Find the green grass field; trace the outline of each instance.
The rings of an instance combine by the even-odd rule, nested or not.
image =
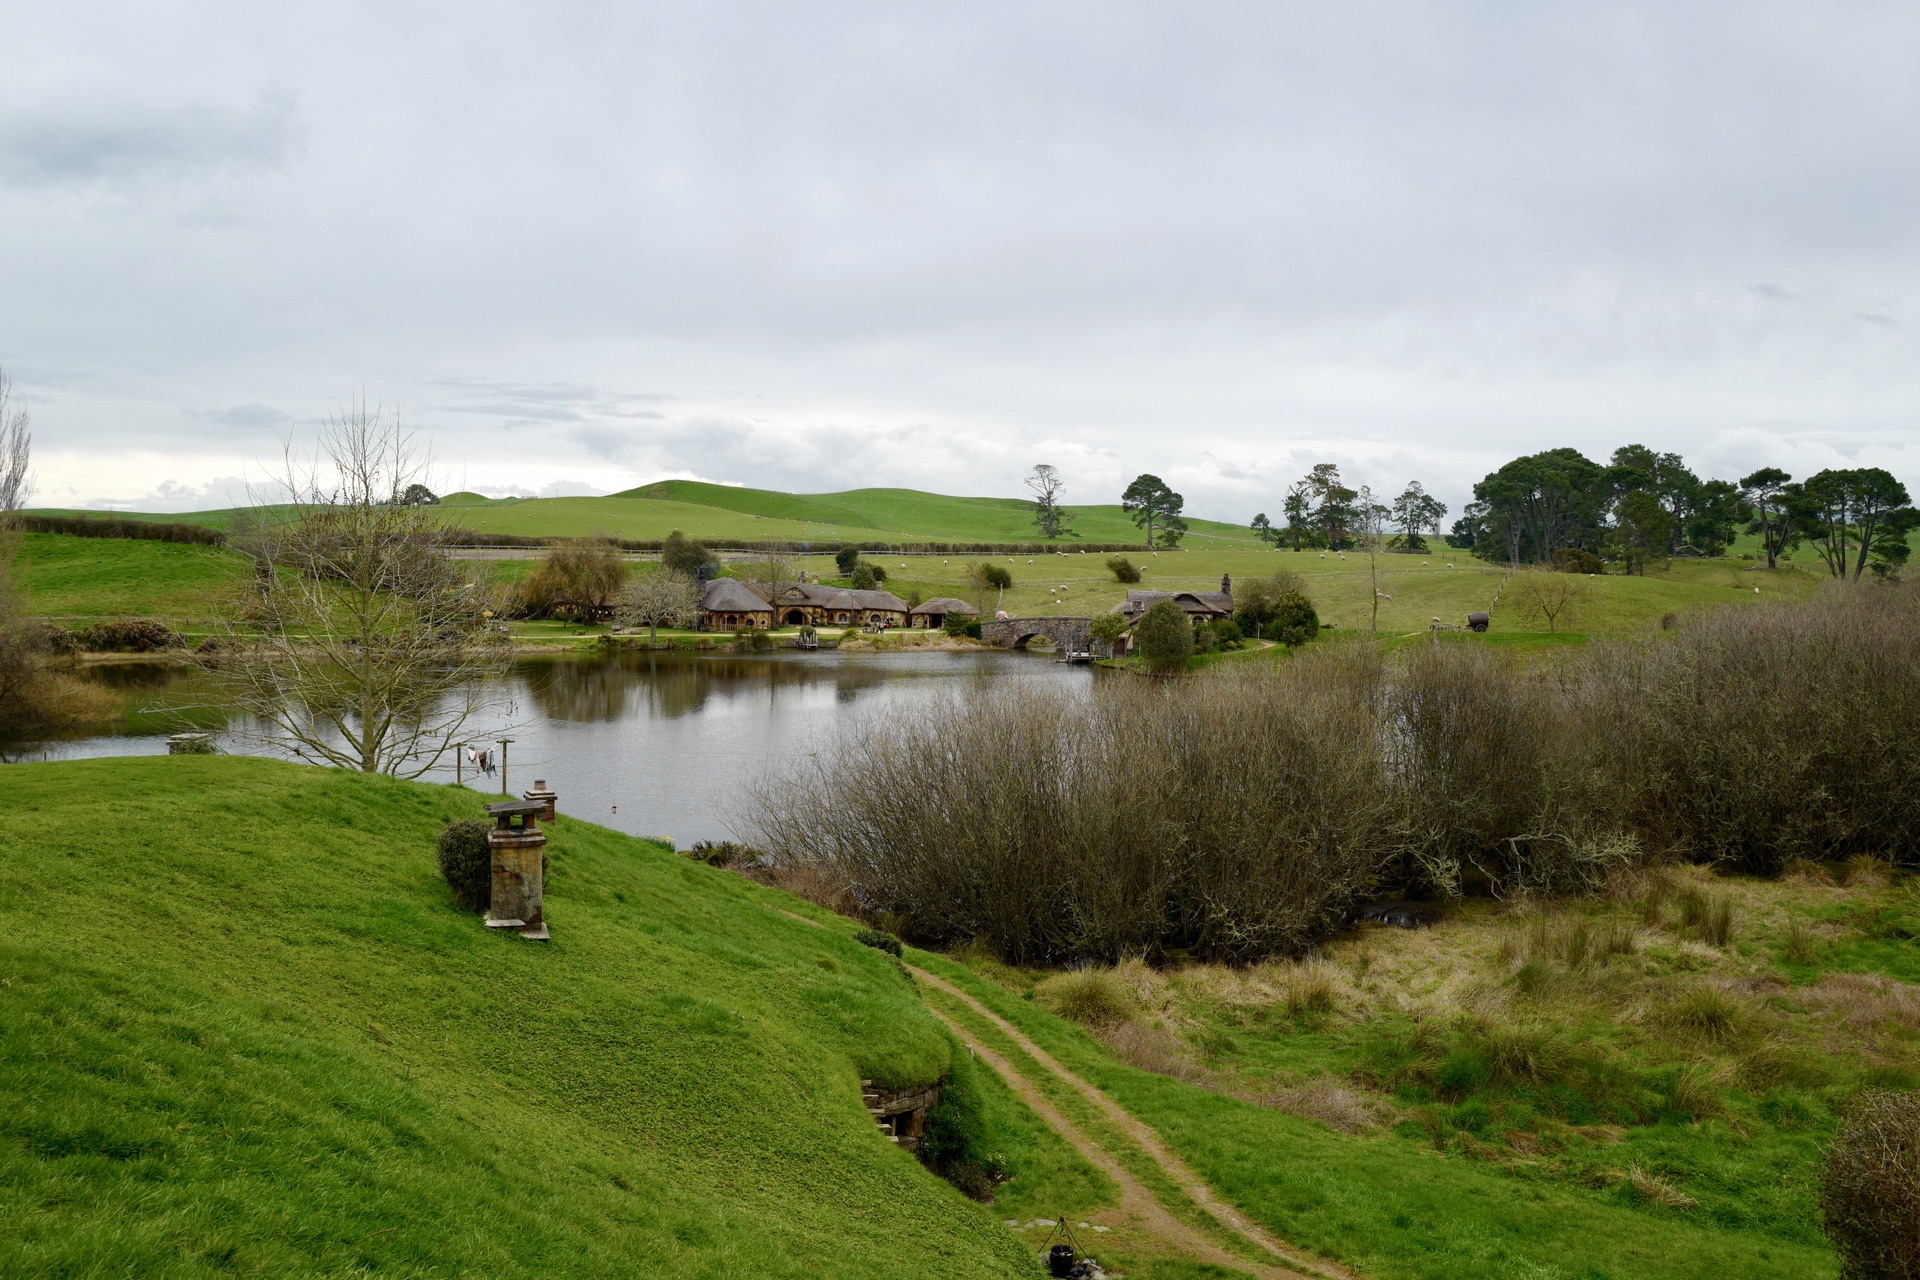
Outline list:
[[[77,624],[99,617],[134,616],[195,620],[211,617],[221,597],[244,580],[250,568],[246,557],[225,548],[123,539],[83,538],[50,534],[25,534],[16,577],[31,611]]]
[[[1646,577],[1609,575],[1584,580],[1593,598],[1559,628],[1583,634],[1621,633],[1650,627],[1669,612],[1770,599],[1799,599],[1817,590],[1826,576],[1802,569],[1752,570],[1748,561],[1724,559],[1675,561]],[[1224,575],[1241,582],[1283,569],[1300,575],[1323,621],[1345,630],[1366,630],[1371,623],[1369,599],[1373,584],[1364,555],[1195,546],[1188,550],[1128,556],[1145,570],[1139,590],[1218,590]],[[1471,611],[1491,610],[1496,633],[1545,632],[1545,624],[1520,612],[1513,599],[1495,603],[1509,575],[1505,569],[1463,556],[1413,556],[1394,554],[1379,556],[1379,630],[1387,634],[1426,629],[1434,617],[1457,627]],[[996,603],[1017,616],[1078,616],[1104,612],[1122,599],[1126,590],[1105,567],[1103,554],[993,556],[1013,574],[1015,585]],[[917,589],[923,597],[950,595],[973,599],[965,584],[966,556],[869,557],[888,571],[887,588],[902,596]],[[831,578],[837,571],[830,556],[805,557],[807,572]],[[990,595],[985,602],[990,613],[997,601]]]
[[[433,841],[446,818],[475,815],[483,797],[459,790],[237,757],[165,757],[4,766],[17,805],[0,975],[0,1273],[19,1276],[339,1275],[1029,1276],[1033,1260],[990,1210],[966,1200],[877,1133],[859,1098],[862,1077],[906,1083],[938,1078],[957,1050],[894,963],[851,940],[852,924],[650,844],[563,817],[552,833],[546,946],[491,932],[453,904],[433,862]],[[820,915],[824,929],[781,913]]]

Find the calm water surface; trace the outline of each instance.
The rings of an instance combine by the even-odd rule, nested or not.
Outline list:
[[[746,790],[757,777],[869,716],[895,715],[935,700],[1022,685],[1084,687],[1096,673],[1036,655],[980,651],[843,655],[831,652],[701,656],[637,653],[522,660],[507,683],[512,708],[500,723],[488,723],[476,738],[512,736],[507,753],[508,786],[516,796],[539,778],[559,793],[561,810],[632,833],[670,837],[679,845],[729,835]],[[54,759],[111,755],[165,754],[167,734],[190,728],[212,729],[226,752],[267,753],[248,721],[219,707],[206,678],[195,670],[150,663],[93,667],[88,674],[126,697],[130,712],[111,732],[41,745],[15,758]],[[497,748],[492,778],[465,781],[498,792],[500,779]],[[426,777],[452,782],[452,759]]]

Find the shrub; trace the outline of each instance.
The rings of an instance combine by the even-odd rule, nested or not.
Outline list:
[[[969,638],[980,639],[982,636],[982,623],[978,620],[970,620],[966,626],[965,633]]]
[[[1290,646],[1298,646],[1317,638],[1320,628],[1318,616],[1310,600],[1298,590],[1285,592],[1275,604],[1273,619],[1268,628],[1268,638]]]
[[[1159,674],[1183,669],[1194,650],[1194,630],[1184,610],[1172,600],[1161,600],[1148,609],[1134,626],[1134,647],[1149,670]]]
[[[835,555],[835,563],[840,576],[850,576],[860,560],[860,551],[858,547],[851,545],[841,546]]]
[[[752,813],[767,846],[783,859],[835,867],[854,885],[863,912],[911,911],[916,937],[941,946],[980,936],[1015,965],[1188,950],[1212,959],[1250,959],[1305,950],[1369,890],[1389,842],[1377,707],[1362,692],[1377,676],[1377,653],[1341,647],[1289,663],[1285,680],[1255,672],[1211,674],[1177,690],[1139,679],[1102,682],[1095,695],[1022,691],[947,701],[864,723],[757,788]]]
[[[1125,635],[1130,623],[1125,613],[1108,612],[1094,617],[1090,625],[1090,632],[1093,638],[1111,644],[1120,640]]]
[[[1012,588],[1014,584],[1011,571],[997,564],[985,563],[980,568],[981,575],[988,587],[1003,590]]]
[[[855,935],[855,940],[863,945],[883,952],[897,958],[903,956],[903,948],[900,940],[890,933],[868,928],[859,930]]]
[[[849,575],[849,581],[852,588],[856,590],[871,590],[875,588],[878,581],[872,565],[864,563],[857,563]]]
[[[1231,647],[1241,644],[1245,638],[1244,633],[1238,623],[1229,619],[1220,619],[1212,624],[1212,628],[1220,644],[1224,647]]]
[[[1123,555],[1107,558],[1105,566],[1113,574],[1116,581],[1125,584],[1138,584],[1142,579],[1142,570]]]
[[[1212,626],[1203,625],[1194,629],[1193,642],[1194,651],[1200,653],[1212,653],[1219,645],[1219,636]]]
[[[943,615],[942,630],[946,635],[957,638],[969,635],[969,625],[978,626],[967,614],[955,611]]]
[[[761,851],[749,845],[728,841],[712,841],[703,839],[681,852],[681,856],[719,868],[751,865],[762,860],[764,856]]]
[[[451,888],[458,904],[471,910],[484,911],[490,903],[491,857],[487,839],[491,824],[481,820],[451,821],[439,836],[437,847],[438,863],[442,874]]]
[[[1589,551],[1577,548],[1563,547],[1554,552],[1553,566],[1556,570],[1567,573],[1600,575],[1605,573],[1605,563],[1600,557]]]
[[[79,642],[81,648],[97,652],[156,652],[184,645],[184,641],[163,623],[145,619],[127,619],[91,624],[80,633]]]
[[[1823,1164],[1818,1197],[1822,1228],[1841,1258],[1846,1280],[1913,1280],[1920,1275],[1920,1094],[1869,1089],[1849,1108]]]
[[[33,652],[56,657],[66,657],[74,655],[81,649],[80,637],[68,629],[46,621],[32,620],[23,625],[20,639]]]

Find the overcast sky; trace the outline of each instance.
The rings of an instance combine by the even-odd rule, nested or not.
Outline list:
[[[1704,474],[1875,464],[1920,490],[1920,9],[1915,3],[1327,3],[609,4],[50,4],[0,3],[0,359],[34,416],[38,505],[226,506],[295,439],[362,388],[432,438],[444,485],[494,492],[608,492],[671,475],[806,491],[884,484],[1007,496],[1040,460],[1066,472],[1071,502],[1112,502],[1132,475],[1151,470],[1187,495],[1189,513],[1243,522],[1317,460],[1386,491],[1419,477],[1457,510],[1475,479],[1515,454],[1569,444],[1599,458],[1628,441],[1681,452]]]

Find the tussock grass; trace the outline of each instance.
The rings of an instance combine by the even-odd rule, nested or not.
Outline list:
[[[1682,1033],[1710,1043],[1721,1044],[1737,1040],[1749,1030],[1753,1014],[1750,1004],[1717,985],[1701,984],[1689,988],[1670,998],[1658,1011],[1659,1018]]]
[[[1635,1195],[1644,1201],[1671,1209],[1685,1211],[1697,1208],[1697,1202],[1669,1182],[1634,1165],[1626,1173],[1626,1183]]]
[[[1360,1091],[1335,1077],[1321,1076],[1259,1096],[1256,1100],[1263,1106],[1323,1124],[1339,1133],[1357,1135],[1375,1132],[1393,1121],[1396,1110],[1390,1102],[1378,1095]]]
[[[1040,983],[1035,989],[1037,1001],[1050,1010],[1090,1028],[1103,1028],[1127,1022],[1138,1012],[1139,1006],[1133,990],[1110,969],[1088,965],[1059,974]]]

